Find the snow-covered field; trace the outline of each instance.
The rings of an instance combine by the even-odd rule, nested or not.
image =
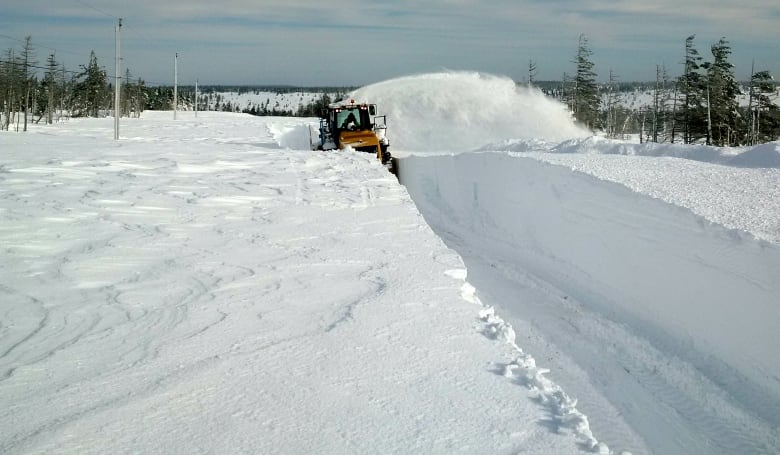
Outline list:
[[[777,453],[780,449],[780,361],[774,334],[780,332],[780,147],[777,143],[746,150],[653,147],[594,139],[574,125],[563,107],[504,78],[468,73],[444,73],[396,79],[360,89],[354,96],[376,102],[388,117],[391,150],[400,157],[401,185],[368,154],[308,151],[308,127],[315,119],[267,118],[225,113],[145,113],[143,118],[122,120],[122,141],[112,142],[112,119],[84,119],[0,136],[0,453],[511,453]]]
[[[645,90],[637,89],[627,92],[619,92],[613,101],[619,105],[627,108],[636,110],[641,109],[653,109],[656,103],[655,96],[655,92],[654,88],[644,89]],[[747,107],[750,105],[749,86],[741,86],[741,92],[737,97],[738,104],[743,107]],[[667,97],[666,103],[668,104],[667,108],[671,108],[674,103],[675,94],[672,90],[666,89],[667,94],[660,96],[661,103]],[[770,100],[776,104],[780,101],[780,88],[774,92],[768,94]],[[608,105],[609,95],[606,91],[602,91],[602,95],[601,102],[603,107]],[[647,85],[652,87],[652,83]],[[662,94],[665,91],[661,90]]]
[[[218,96],[221,106],[229,102],[236,112],[245,109],[249,109],[254,106],[258,108],[266,108],[269,112],[274,109],[295,112],[302,106],[308,105],[322,98],[323,93],[303,89],[289,92],[282,92],[263,90],[253,90],[240,93],[235,91],[216,92],[204,95],[209,97],[209,104],[207,110],[214,109]],[[327,93],[332,99],[336,97],[337,93]]]
[[[236,112],[255,106],[259,108],[264,107],[269,110],[276,109],[296,112],[299,107],[308,105],[315,101],[320,100],[324,92],[305,88],[300,88],[286,92],[254,89],[240,92],[234,91],[221,91],[202,94],[210,96],[209,108],[200,107],[204,110],[213,110],[218,96],[220,101],[220,107],[229,102]],[[646,109],[652,109],[655,103],[654,91],[650,89],[641,90],[637,89],[629,92],[619,92],[615,101],[619,105],[633,110]],[[749,104],[748,88],[742,87],[743,93],[738,96],[738,103],[746,108]],[[780,88],[776,92],[769,94],[770,99],[776,104],[780,101]],[[608,93],[602,90],[602,107],[608,104]],[[531,103],[535,104],[537,92],[528,92],[534,94],[532,98],[525,99],[525,104]],[[339,96],[339,92],[331,91],[327,94],[335,101]],[[496,93],[485,93],[490,101],[495,98]],[[471,96],[475,93],[459,93],[459,96]],[[490,111],[486,110],[481,114],[489,115]],[[452,84],[451,88],[457,89],[456,84]],[[525,87],[519,86],[520,91]],[[514,117],[508,115],[509,120]],[[347,89],[341,91],[342,95]]]

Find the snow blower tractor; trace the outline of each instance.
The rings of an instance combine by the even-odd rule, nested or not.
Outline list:
[[[357,151],[375,153],[378,160],[390,170],[390,172],[395,173],[393,160],[388,150],[389,142],[386,136],[386,116],[376,116],[376,104],[356,104],[354,100],[331,103],[320,118],[319,133],[319,141],[312,139],[310,129],[310,140],[313,150],[326,150],[351,148]]]

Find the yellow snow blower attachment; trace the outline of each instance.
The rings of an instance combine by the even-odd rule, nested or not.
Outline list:
[[[320,119],[319,134],[319,141],[311,140],[312,150],[324,150],[352,148],[357,151],[372,153],[376,154],[377,159],[390,170],[394,173],[393,161],[388,150],[389,142],[386,136],[386,116],[376,116],[376,104],[356,104],[353,99],[348,102],[341,102],[330,104]]]

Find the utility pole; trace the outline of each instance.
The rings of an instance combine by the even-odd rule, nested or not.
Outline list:
[[[115,30],[116,58],[115,67],[115,85],[114,108],[114,139],[119,140],[119,119],[121,114],[120,111],[120,98],[121,78],[120,65],[121,57],[120,52],[121,48],[120,43],[120,35],[122,24],[122,19],[118,18],[118,24]]]
[[[178,98],[177,93],[178,71],[178,53],[175,54],[174,69],[174,120],[176,120],[177,114]]]

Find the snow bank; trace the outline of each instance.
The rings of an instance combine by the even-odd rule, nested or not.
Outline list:
[[[747,148],[723,148],[694,145],[645,143],[638,144],[592,136],[588,138],[567,140],[557,144],[542,141],[514,140],[500,141],[483,147],[484,151],[502,151],[533,158],[590,174],[602,179],[622,184],[636,191],[688,209],[712,222],[751,233],[757,238],[780,244],[780,143],[774,142]]]
[[[643,447],[618,421],[624,419],[656,453],[772,453],[780,443],[774,430],[780,422],[780,364],[773,353],[773,335],[780,327],[779,313],[780,171],[776,168],[777,144],[735,149],[675,144],[634,144],[597,137],[575,126],[564,107],[499,77],[470,73],[439,73],[397,79],[361,89],[354,96],[385,106],[395,155],[400,157],[400,178],[431,225],[466,261],[471,282],[514,326],[522,328],[531,353],[560,368],[553,373],[569,393],[583,398],[580,408],[596,423],[593,431],[632,447]],[[589,380],[603,395],[596,396],[580,384]]]
[[[760,168],[780,168],[780,141],[773,142],[759,145],[745,152],[734,157],[728,161],[728,164],[739,167]]]
[[[488,258],[491,268],[505,263],[559,290],[571,302],[618,322],[652,343],[670,359],[681,358],[724,392],[713,392],[714,397],[727,393],[723,408],[736,401],[739,410],[719,411],[717,417],[705,417],[712,402],[723,398],[698,399],[678,398],[693,393],[681,391],[669,406],[693,406],[695,418],[719,430],[711,433],[721,443],[733,436],[749,434],[758,448],[775,446],[771,428],[780,422],[780,360],[776,352],[776,334],[780,332],[780,312],[777,305],[780,294],[780,246],[755,240],[751,235],[714,224],[690,211],[579,172],[506,153],[469,153],[434,157],[413,156],[402,160],[400,177],[428,222],[462,254]],[[739,438],[733,440],[734,450],[746,450]],[[723,415],[741,415],[738,424]],[[758,424],[749,415],[759,416]],[[614,342],[629,345],[622,339]]]
[[[669,157],[744,168],[780,168],[780,142],[773,142],[752,147],[730,148],[709,146],[661,143],[634,143],[595,136],[584,138],[569,139],[558,143],[537,140],[513,139],[500,141],[482,146],[479,151],[505,151],[522,153],[531,152],[538,152],[566,154],[613,155],[651,157]]]

